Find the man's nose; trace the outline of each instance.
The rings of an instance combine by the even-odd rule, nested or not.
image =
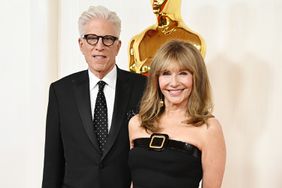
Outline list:
[[[95,49],[98,50],[103,50],[104,49],[104,45],[102,41],[102,38],[99,38],[97,44],[95,45]]]

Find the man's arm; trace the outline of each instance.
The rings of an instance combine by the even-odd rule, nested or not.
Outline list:
[[[53,84],[51,84],[49,91],[49,100],[47,114],[46,126],[45,149],[44,165],[43,176],[42,188],[61,188],[64,174],[64,167],[65,165],[63,148],[60,130],[59,110],[58,107],[58,100],[56,96]]]

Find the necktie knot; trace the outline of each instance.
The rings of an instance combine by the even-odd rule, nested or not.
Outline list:
[[[99,87],[99,91],[103,91],[104,88],[106,84],[106,82],[102,81],[100,81],[97,83]]]

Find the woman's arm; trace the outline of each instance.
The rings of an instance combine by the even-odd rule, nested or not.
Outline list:
[[[206,131],[205,129],[204,134],[204,144],[202,150],[202,158],[203,176],[202,187],[205,188],[220,188],[222,183],[225,168],[226,156],[226,150],[224,138],[222,129],[220,123],[214,118],[212,118],[208,120]]]

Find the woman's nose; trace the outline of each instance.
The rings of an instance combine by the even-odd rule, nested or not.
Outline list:
[[[170,80],[171,86],[177,86],[178,84],[178,80],[176,75],[172,75],[171,78],[171,82]]]

